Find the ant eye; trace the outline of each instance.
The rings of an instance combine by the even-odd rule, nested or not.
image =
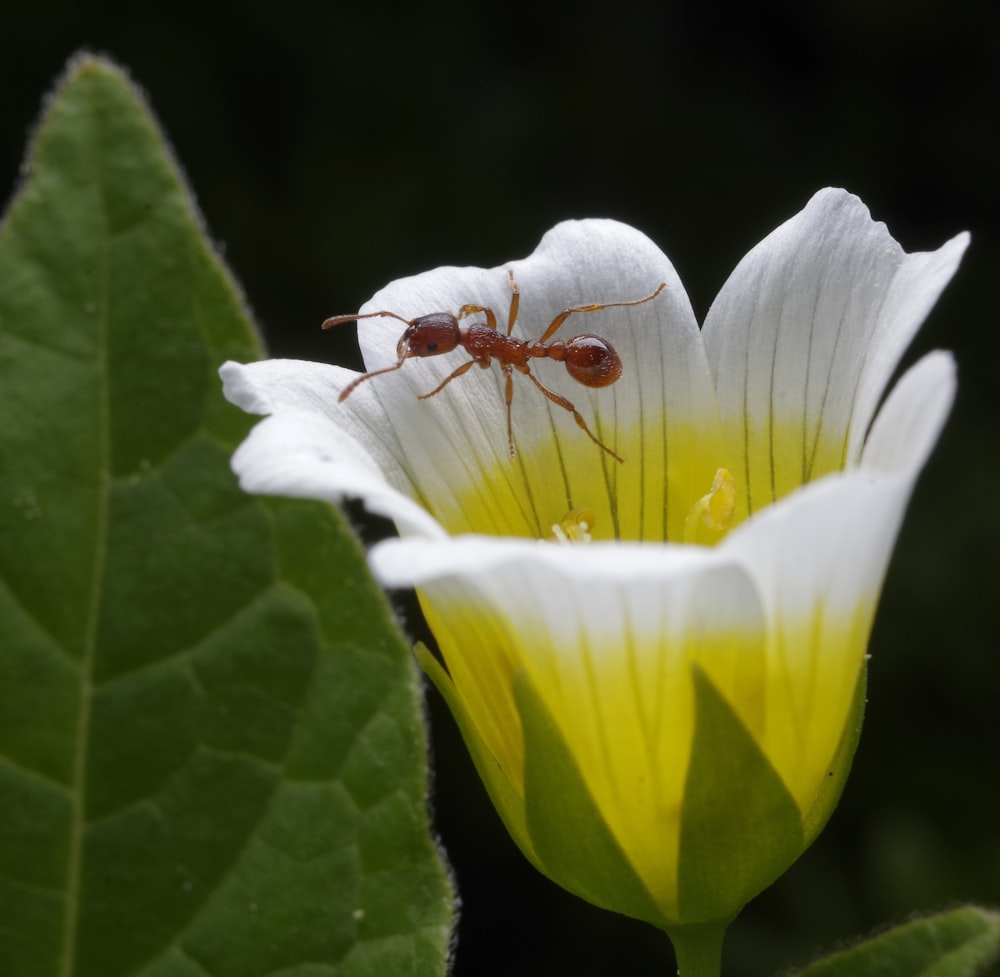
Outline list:
[[[437,351],[438,346],[437,342],[429,342],[426,347],[426,351],[429,353],[433,353]]]

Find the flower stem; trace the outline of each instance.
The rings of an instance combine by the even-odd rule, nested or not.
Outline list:
[[[702,924],[673,927],[667,932],[673,944],[677,960],[677,972],[680,977],[720,977],[721,969],[721,953],[724,934],[730,919]]]

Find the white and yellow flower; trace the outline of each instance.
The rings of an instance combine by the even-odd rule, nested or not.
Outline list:
[[[934,352],[910,369],[882,401],[902,353],[957,267],[968,238],[961,235],[933,253],[906,254],[856,198],[826,189],[746,256],[726,283],[700,329],[669,259],[639,231],[609,220],[566,222],[549,232],[531,257],[492,269],[442,268],[388,285],[362,311],[390,310],[407,319],[472,303],[506,313],[512,270],[521,294],[517,334],[536,339],[560,310],[580,305],[634,300],[667,283],[659,298],[641,305],[573,315],[559,334],[596,333],[615,345],[624,366],[615,385],[592,390],[575,383],[557,362],[532,361],[538,379],[575,404],[596,436],[625,460],[621,464],[591,441],[568,414],[515,374],[512,424],[517,454],[509,457],[501,372],[474,368],[431,399],[417,401],[468,357],[461,349],[364,382],[341,404],[337,395],[357,374],[334,366],[283,360],[223,367],[226,396],[249,412],[267,415],[237,452],[233,465],[247,491],[323,499],[363,498],[371,511],[393,518],[402,536],[373,547],[370,565],[386,587],[415,587],[441,654],[420,659],[448,700],[494,801],[518,845],[540,870],[589,901],[672,929],[727,919],[790,864],[818,833],[838,798],[861,723],[866,646],[879,590],[908,497],[949,411],[955,385],[952,357]],[[377,317],[360,324],[360,342],[369,371],[394,364],[402,323]]]

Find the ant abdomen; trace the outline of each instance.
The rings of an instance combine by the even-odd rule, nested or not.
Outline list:
[[[585,334],[574,337],[565,343],[549,343],[547,354],[550,358],[564,362],[567,371],[574,380],[586,386],[598,388],[609,386],[619,379],[622,371],[622,362],[615,349],[608,341],[593,335]]]

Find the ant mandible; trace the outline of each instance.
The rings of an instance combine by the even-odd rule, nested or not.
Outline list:
[[[577,409],[569,400],[542,384],[532,373],[529,363],[532,358],[547,358],[564,363],[571,377],[585,386],[597,388],[609,386],[621,376],[622,362],[611,344],[598,336],[587,334],[578,335],[566,342],[549,340],[570,316],[611,308],[635,306],[654,300],[667,285],[662,282],[652,294],[638,300],[585,305],[564,310],[555,317],[538,340],[531,342],[515,338],[511,334],[518,315],[520,292],[511,269],[507,271],[512,292],[505,335],[498,330],[496,315],[492,309],[477,305],[463,305],[456,316],[446,312],[431,313],[408,320],[393,312],[383,311],[330,317],[321,326],[326,329],[348,322],[375,317],[391,317],[403,322],[406,327],[397,345],[397,362],[392,366],[369,372],[353,380],[339,395],[338,402],[344,401],[358,385],[374,377],[400,369],[408,358],[443,355],[461,346],[472,358],[457,368],[431,391],[418,397],[422,400],[435,396],[451,381],[463,375],[474,365],[488,369],[495,358],[504,376],[508,442],[511,458],[516,455],[511,418],[514,370],[525,375],[547,399],[571,413],[576,423],[596,445],[621,464],[625,460],[594,435]],[[460,327],[459,320],[481,312],[487,320]]]

